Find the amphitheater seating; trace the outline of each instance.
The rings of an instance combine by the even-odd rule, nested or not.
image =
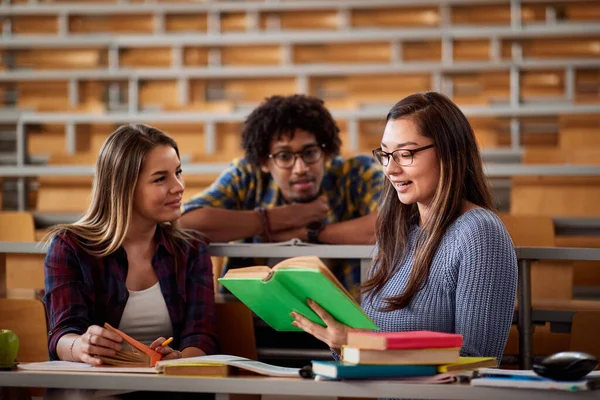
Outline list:
[[[36,292],[44,288],[43,255],[33,254],[8,254],[5,256],[6,268],[6,278],[7,296],[14,298],[19,297],[32,298],[36,298]],[[26,212],[6,212],[0,212],[0,241],[23,242],[35,242],[35,230],[33,218],[31,214]]]
[[[36,362],[48,360],[47,330],[46,315],[43,303],[38,300],[12,299],[4,299],[0,298],[0,324],[3,329],[10,329],[18,335],[20,343],[19,350],[17,358],[19,362]]]

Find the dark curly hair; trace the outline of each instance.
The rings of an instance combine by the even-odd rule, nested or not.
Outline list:
[[[242,133],[242,145],[245,151],[245,157],[252,165],[259,166],[263,160],[267,158],[270,152],[270,144],[273,139],[280,140],[282,136],[289,136],[293,138],[294,133],[298,128],[314,134],[318,143],[325,145],[325,152],[329,155],[338,155],[341,144],[338,127],[321,99],[304,95],[297,94],[289,96],[271,96],[262,104],[250,113],[245,121]]]

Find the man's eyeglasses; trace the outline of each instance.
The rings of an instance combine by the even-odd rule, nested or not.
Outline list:
[[[295,164],[297,157],[300,156],[305,164],[309,165],[318,162],[322,157],[324,152],[325,144],[309,145],[299,152],[283,151],[268,155],[269,158],[272,159],[277,166],[284,169],[291,169]]]
[[[432,144],[415,149],[397,149],[390,153],[384,151],[380,148],[373,150],[373,155],[378,162],[383,166],[389,166],[390,157],[400,166],[408,166],[413,163],[414,155],[415,154],[421,151],[434,147],[435,145]]]

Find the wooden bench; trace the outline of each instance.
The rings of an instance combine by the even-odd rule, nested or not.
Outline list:
[[[32,291],[44,288],[44,276],[43,267],[44,255],[36,254],[6,254],[4,258],[6,269],[6,281],[7,295],[10,297],[21,297],[24,289],[30,298]],[[1,211],[0,214],[0,241],[19,242],[32,242],[36,241],[35,234],[35,229],[33,217],[30,213],[24,212]]]

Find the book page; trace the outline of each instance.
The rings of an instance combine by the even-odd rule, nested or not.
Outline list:
[[[263,279],[267,277],[271,273],[271,269],[267,266],[254,266],[250,267],[238,268],[233,269],[229,269],[223,277],[226,278],[254,278]]]
[[[273,269],[274,271],[280,269],[301,269],[305,268],[310,269],[316,269],[318,270],[341,290],[351,299],[355,301],[354,299],[343,285],[339,281],[326,265],[322,261],[320,258],[313,256],[303,256],[299,257],[295,257],[284,260],[277,264]]]
[[[282,367],[252,360],[242,357],[227,355],[210,355],[208,356],[203,356],[161,361],[157,363],[156,367],[161,371],[164,366],[171,365],[192,365],[195,363],[200,364],[213,364],[228,365],[257,373],[263,375],[278,377],[300,377],[298,368],[294,368]]]

